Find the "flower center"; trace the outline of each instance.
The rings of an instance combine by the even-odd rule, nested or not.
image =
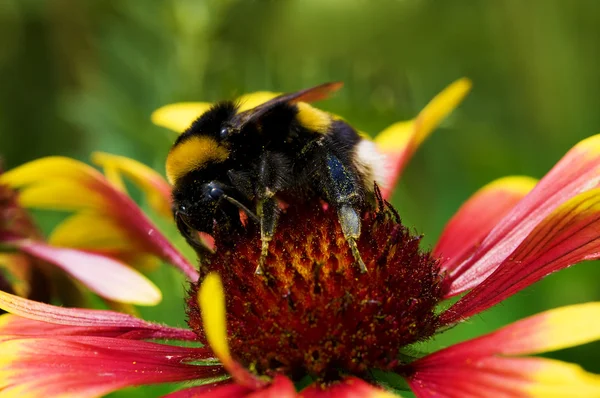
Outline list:
[[[6,185],[0,184],[0,237],[7,233],[13,236],[27,238],[41,238],[41,235],[28,212],[19,205],[16,192]]]
[[[203,271],[216,271],[221,275],[227,300],[227,323],[230,349],[234,357],[244,365],[258,374],[272,375],[282,373],[296,380],[307,375],[325,381],[339,378],[343,375],[364,375],[370,369],[390,369],[400,364],[399,356],[401,347],[430,337],[436,331],[437,319],[434,310],[441,298],[440,275],[437,261],[419,248],[420,237],[414,236],[401,224],[394,210],[381,202],[376,210],[364,212],[362,216],[362,233],[357,245],[369,272],[361,274],[340,228],[336,211],[315,203],[309,206],[291,206],[281,216],[275,237],[271,243],[263,275],[254,274],[260,255],[260,234],[257,227],[251,223],[237,236],[216,233],[217,252]],[[205,341],[201,325],[199,309],[195,299],[199,284],[193,284],[188,302],[189,325]]]

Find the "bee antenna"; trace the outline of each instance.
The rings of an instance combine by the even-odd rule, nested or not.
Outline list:
[[[260,223],[260,220],[258,216],[244,205],[240,202],[230,196],[224,194],[223,193],[222,198],[226,200],[235,206],[239,209],[245,212],[248,216],[250,218],[256,223]]]

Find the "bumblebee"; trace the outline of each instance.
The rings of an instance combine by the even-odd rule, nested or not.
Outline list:
[[[257,274],[261,272],[268,253],[269,243],[274,236],[280,211],[279,200],[296,200],[300,198],[320,198],[336,209],[342,231],[360,269],[365,273],[366,267],[355,244],[361,233],[360,212],[372,198],[380,157],[371,141],[363,138],[347,122],[307,104],[322,99],[342,87],[342,83],[328,83],[308,89],[278,96],[249,110],[240,111],[240,105],[232,101],[220,102],[204,113],[178,138],[169,152],[166,163],[167,177],[173,185],[173,212],[178,228],[189,244],[201,252],[203,247],[198,238],[198,232],[213,233],[215,227],[232,228],[243,225],[239,215],[244,212],[248,219],[260,224],[262,248]]]

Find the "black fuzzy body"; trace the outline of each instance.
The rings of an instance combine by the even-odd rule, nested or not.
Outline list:
[[[240,130],[227,130],[238,113],[238,106],[233,102],[222,102],[216,104],[199,118],[178,138],[174,146],[185,145],[186,140],[195,135],[210,137],[230,151],[226,160],[219,162],[207,162],[197,169],[187,173],[176,181],[173,192],[174,211],[181,233],[189,235],[189,228],[212,234],[215,227],[229,229],[241,226],[240,209],[253,219],[259,219],[264,225],[264,234],[274,233],[279,211],[279,202],[287,203],[320,199],[335,207],[348,206],[358,210],[362,207],[369,191],[356,166],[356,147],[362,140],[357,131],[344,121],[331,119],[317,130],[308,128],[301,123],[298,117],[298,104],[286,102],[278,104],[256,120],[246,124]],[[225,196],[213,198],[208,187],[218,187],[218,192],[223,192]],[[222,197],[232,198],[241,205],[233,204]]]

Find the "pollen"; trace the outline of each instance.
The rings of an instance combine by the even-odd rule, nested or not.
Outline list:
[[[282,373],[295,380],[308,376],[325,382],[338,379],[345,375],[366,376],[370,369],[390,370],[401,365],[402,347],[431,337],[439,324],[434,309],[441,299],[440,273],[437,260],[420,248],[420,237],[412,234],[402,225],[396,212],[383,201],[376,208],[362,213],[362,234],[357,244],[369,272],[361,273],[344,238],[334,208],[325,209],[320,203],[288,207],[281,216],[277,231],[271,243],[263,275],[253,273],[260,259],[260,231],[252,222],[232,240],[230,231],[226,236],[215,235],[217,251],[202,271],[217,271],[222,278],[226,298],[228,341],[233,357],[257,374],[271,376]],[[199,309],[195,299],[199,284],[192,284],[187,310],[189,326],[205,341]]]

